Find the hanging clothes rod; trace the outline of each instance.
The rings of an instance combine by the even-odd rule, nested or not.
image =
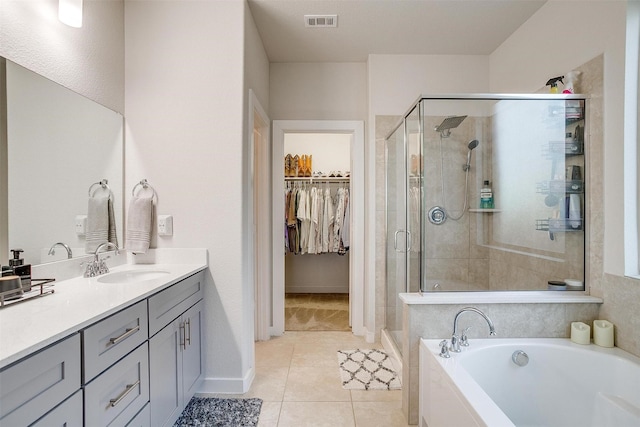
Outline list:
[[[285,177],[285,182],[298,182],[319,183],[328,182],[345,183],[350,182],[350,177]]]
[[[136,191],[138,187],[142,187],[143,188],[139,191],[143,191],[149,189],[152,191],[152,198],[156,198],[155,199],[157,203],[158,198],[157,194],[154,188],[149,184],[147,179],[143,179],[133,187],[132,192],[132,196],[136,197]]]
[[[92,184],[89,188],[88,193],[89,197],[94,197],[97,191],[101,189],[108,191],[110,200],[113,200],[113,193],[109,186],[108,185],[108,181],[107,179],[103,179],[100,181]],[[100,188],[96,188],[94,191],[94,186],[100,186]]]

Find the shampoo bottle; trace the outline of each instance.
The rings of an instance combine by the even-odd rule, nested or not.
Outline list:
[[[20,277],[22,285],[23,291],[27,292],[31,290],[31,264],[24,264],[24,259],[20,258],[20,254],[24,251],[21,249],[10,249],[13,254],[13,259],[9,259],[9,266],[12,268],[15,275]]]
[[[485,180],[483,186],[480,191],[480,209],[494,209],[494,201],[493,197],[492,188],[491,188],[488,180]]]

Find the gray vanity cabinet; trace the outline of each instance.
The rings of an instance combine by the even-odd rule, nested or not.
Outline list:
[[[173,424],[197,389],[203,377],[202,347],[203,297],[204,273],[201,271],[84,328],[79,331],[0,370],[0,426],[101,426],[154,427]]]
[[[71,395],[80,390],[81,383],[80,344],[80,334],[77,333],[5,369],[0,372],[0,425],[5,426],[29,425],[33,423],[63,402]],[[82,418],[82,405],[73,405],[64,405],[53,417],[57,420],[69,421],[69,425],[79,425],[71,421]],[[45,423],[44,425],[56,425]]]
[[[149,298],[150,331],[161,328],[158,332],[149,339],[150,363],[150,379],[151,387],[150,394],[151,426],[172,426],[194,393],[203,375],[202,350],[202,329],[203,309],[202,294],[203,274],[197,274]]]

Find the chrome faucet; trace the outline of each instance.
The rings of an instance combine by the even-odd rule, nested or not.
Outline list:
[[[66,244],[62,242],[57,242],[52,245],[48,253],[48,255],[55,255],[55,248],[56,246],[60,246],[64,247],[67,252],[67,258],[70,259],[72,258],[72,251],[70,247]]]
[[[94,258],[92,262],[87,262],[84,277],[94,277],[99,275],[108,273],[109,269],[106,264],[106,260],[110,257],[106,257],[100,260],[99,255],[100,251],[105,247],[107,251],[111,247],[115,250],[115,255],[119,255],[119,249],[117,245],[111,242],[104,242],[99,245],[96,249],[94,253]]]
[[[454,319],[454,327],[450,345],[449,349],[454,352],[461,352],[460,344],[461,346],[460,338],[458,335],[458,319],[462,313],[470,311],[478,314],[486,320],[488,324],[491,336],[495,336],[496,333],[493,322],[480,310],[474,307],[465,307],[459,311],[456,315]],[[464,334],[464,341],[465,345],[468,345],[468,340],[466,336],[467,327]]]

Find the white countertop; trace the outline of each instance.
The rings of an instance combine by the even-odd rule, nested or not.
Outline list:
[[[403,303],[410,305],[431,304],[506,304],[521,303],[523,304],[532,303],[603,303],[603,299],[587,295],[583,292],[579,291],[495,291],[493,292],[438,292],[412,293],[400,293],[399,296]]]
[[[91,278],[78,277],[54,282],[55,293],[18,304],[11,305],[0,309],[0,369],[24,357],[88,326],[183,279],[207,268],[206,253],[204,257],[197,257],[186,263],[184,259],[179,259],[179,263],[135,264],[126,264],[111,268],[111,273],[126,270],[161,270],[169,273],[158,278],[132,283],[102,283],[97,280],[102,276]]]

